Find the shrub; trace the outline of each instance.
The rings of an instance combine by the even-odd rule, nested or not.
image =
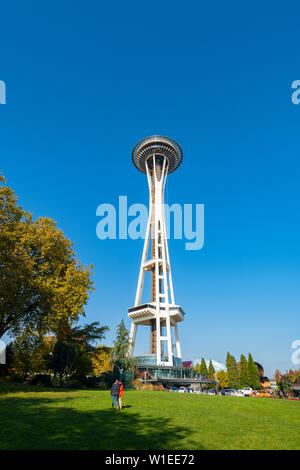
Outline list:
[[[103,383],[105,382],[101,382],[97,384],[96,387],[97,389],[102,390],[107,390],[108,388],[107,384]]]
[[[52,385],[51,376],[47,374],[37,374],[29,381],[30,385],[42,385],[46,387],[51,387]]]
[[[153,391],[154,387],[152,384],[142,384],[140,388],[140,390],[149,390]]]
[[[154,385],[153,388],[154,391],[164,391],[164,388],[162,384],[156,384],[158,385]]]
[[[13,373],[10,377],[9,380],[11,380],[11,382],[20,384],[25,382],[26,378],[25,380],[24,376],[21,376],[17,374]]]
[[[61,381],[58,376],[52,376],[51,379],[51,386],[55,388],[59,388],[61,385]]]
[[[137,390],[139,390],[141,388],[142,384],[141,380],[137,378],[135,379],[134,379],[132,383],[134,388]]]
[[[72,380],[71,383],[71,388],[77,389],[81,389],[85,387],[84,386],[80,381],[75,379],[76,380]]]
[[[108,388],[112,388],[111,387],[115,379],[114,378],[111,372],[103,372],[100,377],[107,386]]]
[[[68,380],[70,381],[66,381],[60,386],[63,388],[80,389],[84,388],[82,384],[79,380]]]
[[[77,382],[80,382],[84,387],[91,388],[96,388],[97,382],[97,377],[95,376],[83,376],[75,378],[72,380],[77,380]]]
[[[124,385],[124,388],[129,389],[133,389],[133,383],[132,383],[134,379],[134,371],[130,369],[129,370],[125,370],[122,375],[122,381]]]

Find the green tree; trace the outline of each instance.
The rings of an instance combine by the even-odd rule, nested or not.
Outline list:
[[[75,371],[76,363],[78,363],[77,358],[78,360],[76,348],[78,350],[80,346],[61,342],[63,341],[57,341],[54,347],[54,350],[52,354],[48,356],[47,366],[54,374],[54,376],[59,376],[61,380],[64,377],[70,377]]]
[[[208,371],[206,363],[204,358],[201,359],[200,370],[200,375],[202,375],[208,377]]]
[[[215,377],[215,370],[211,360],[210,359],[208,370],[208,378],[210,379],[214,379]]]
[[[249,380],[249,385],[254,389],[259,389],[260,387],[259,373],[256,365],[255,364],[251,354],[249,352],[248,358],[248,362]]]
[[[288,373],[281,375],[280,381],[278,383],[278,389],[282,392],[285,397],[288,397],[291,393],[291,388],[292,384],[290,374]]]
[[[66,340],[83,345],[87,351],[92,352],[90,351],[95,351],[99,349],[94,346],[95,342],[104,339],[106,331],[109,330],[107,326],[100,327],[100,322],[93,322],[82,326],[75,326],[71,328],[70,335],[69,337],[66,337]]]
[[[0,337],[6,333],[12,336],[19,336],[25,328],[40,329],[42,323],[45,330],[55,330],[61,322],[75,321],[82,315],[90,293],[92,289],[92,283],[91,279],[92,267],[85,267],[77,260],[71,243],[57,227],[54,221],[48,218],[39,218],[33,222],[32,215],[22,209],[17,203],[17,198],[14,192],[6,186],[4,177],[0,175],[0,241]]]
[[[57,340],[54,349],[53,354],[48,357],[48,368],[53,371],[54,375],[58,375],[60,378],[65,377],[82,379],[87,375],[91,375],[94,373],[93,364],[94,355],[101,354],[101,348],[94,345],[96,340],[104,340],[105,332],[109,329],[105,326],[101,328],[99,322],[94,322],[81,327],[79,326],[70,327],[63,339]]]
[[[13,348],[13,357],[12,366],[16,374],[24,379],[28,376],[31,371],[32,367],[32,358],[33,352],[36,346],[35,337],[33,340],[23,333],[14,341]]]
[[[234,357],[228,351],[226,359],[226,365],[229,383],[229,387],[235,389],[237,389],[239,385],[238,372],[236,361]]]
[[[111,359],[115,367],[126,370],[129,369],[133,369],[136,364],[136,359],[129,356],[129,352],[130,342],[129,332],[126,328],[123,318],[118,326],[117,324],[117,328],[115,340],[113,341],[113,345]]]
[[[11,367],[14,371],[16,375],[26,378],[29,375],[40,372],[47,372],[45,356],[51,352],[52,346],[50,341],[39,332],[27,328],[17,337],[16,337],[12,344],[12,354]]]
[[[240,372],[239,379],[240,385],[242,388],[246,387],[250,385],[250,380],[248,368],[248,365],[246,357],[242,354],[240,358]]]

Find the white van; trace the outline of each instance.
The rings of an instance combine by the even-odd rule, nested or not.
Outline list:
[[[246,387],[241,390],[241,391],[244,395],[245,396],[250,396],[250,395],[253,391],[254,390],[250,387]]]

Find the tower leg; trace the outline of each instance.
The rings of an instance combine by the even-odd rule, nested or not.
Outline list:
[[[156,348],[157,360],[157,364],[160,364],[161,362],[161,333],[160,318],[158,314],[156,317]]]
[[[143,251],[142,258],[139,275],[138,283],[135,301],[135,305],[139,305],[141,303],[143,287],[145,275],[145,270],[144,272],[143,264],[146,260],[148,255],[149,244],[150,240],[151,220],[151,213],[152,215],[151,209],[152,205],[150,208],[150,213],[148,222],[147,227],[146,234]]]
[[[170,317],[171,316],[167,315],[166,320],[167,339],[168,345],[168,359],[169,365],[173,366],[173,358],[172,345],[171,326],[170,321]]]
[[[181,358],[181,350],[179,338],[178,329],[177,323],[176,322],[174,326],[175,330],[176,343],[177,357],[180,358]]]
[[[135,345],[137,329],[137,325],[136,323],[132,321],[131,325],[129,341],[129,355],[130,357],[133,356]]]

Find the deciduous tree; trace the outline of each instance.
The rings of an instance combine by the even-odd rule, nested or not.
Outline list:
[[[218,372],[217,371],[216,376],[219,386],[219,388],[224,389],[228,388],[229,386],[229,382],[227,372],[223,370],[222,370]]]
[[[98,375],[102,372],[107,372],[111,370],[112,370],[111,357],[112,352],[111,349],[113,349],[105,346],[106,345],[101,345],[96,347],[94,353],[93,351],[92,359],[94,372],[97,376]]]
[[[93,373],[93,355],[98,352],[94,342],[97,340],[103,340],[105,332],[109,329],[105,326],[101,328],[99,322],[93,322],[93,323],[82,326],[71,327],[68,333],[63,340],[61,338],[56,342],[53,353],[48,359],[48,368],[53,371],[54,375],[58,375],[60,377],[65,377],[63,376],[80,378]]]
[[[11,368],[15,374],[24,378],[35,373],[43,373],[47,372],[47,367],[45,357],[51,353],[53,349],[51,338],[42,336],[41,332],[31,330],[28,326],[12,343],[12,351]]]
[[[32,215],[25,211],[18,205],[16,195],[10,188],[6,186],[4,178],[0,175],[0,240],[0,338],[5,333],[16,336],[20,334],[25,327],[36,328],[40,329],[42,323],[44,330],[56,330],[61,323],[67,324],[77,320],[80,315],[84,315],[84,308],[92,288],[91,276],[92,272],[92,266],[88,267],[84,266],[77,260],[72,244],[56,226],[55,222],[48,218],[39,218],[33,222]]]

